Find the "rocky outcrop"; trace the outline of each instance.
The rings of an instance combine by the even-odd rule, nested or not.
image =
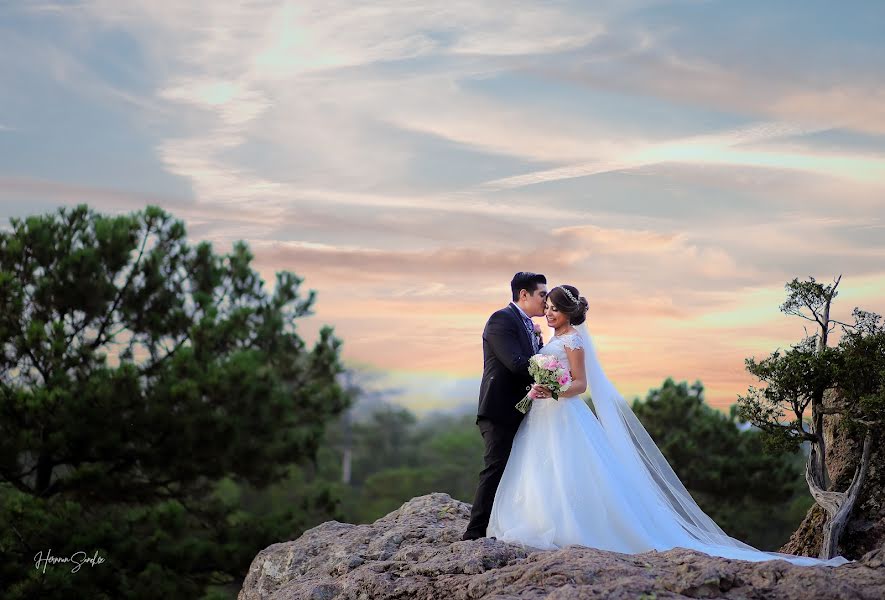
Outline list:
[[[608,598],[652,599],[673,598],[827,598],[880,599],[885,597],[885,548],[872,552],[859,561],[838,567],[798,567],[782,561],[755,563],[717,558],[684,549],[629,555],[576,546],[554,551],[535,550],[487,538],[474,541],[459,541],[469,517],[469,505],[438,493],[415,498],[373,524],[355,525],[329,521],[306,532],[297,540],[273,545],[261,551],[252,562],[238,600],[426,599],[515,598],[583,599]]]

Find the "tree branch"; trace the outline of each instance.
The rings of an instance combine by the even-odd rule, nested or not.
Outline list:
[[[44,383],[48,385],[49,381],[49,377],[48,374],[37,360],[33,353],[31,349],[23,343],[22,346],[30,358],[34,366],[44,379]]]
[[[29,553],[34,552],[30,545],[26,542],[24,538],[18,530],[14,525],[10,524],[10,526],[16,534],[24,547],[28,550]]]
[[[3,479],[12,485],[17,489],[23,493],[30,495],[34,495],[34,491],[19,480],[17,479],[10,478],[7,472],[3,471],[0,471],[0,475],[2,475]]]
[[[847,327],[852,329],[856,329],[857,328],[857,324],[848,324],[838,320],[834,319],[830,319],[830,322],[836,324],[844,326],[842,327]]]
[[[66,338],[68,347],[70,346],[73,340],[87,327],[89,323],[89,319],[84,316],[78,327],[74,327],[73,322],[73,314],[72,316],[72,334]]]
[[[798,311],[788,311],[788,314],[802,318],[809,321],[812,321],[816,322],[820,324],[819,320],[815,318],[811,318]]]
[[[825,326],[821,320],[819,316],[815,310],[807,299],[803,298],[803,302],[807,308],[811,311],[814,316],[814,319],[806,319],[816,321],[823,329]]]
[[[102,339],[105,330],[113,316],[121,300],[123,295],[128,288],[134,278],[143,255],[145,246],[151,230],[150,225],[147,226],[138,256],[123,287],[118,292],[114,301],[113,305],[106,315],[95,339],[91,345],[92,350],[97,348],[103,343]]]
[[[189,335],[186,334],[178,343],[161,358],[154,361],[149,365],[142,369],[142,374],[146,376],[152,375],[162,364],[179,350],[185,342],[189,339]]]

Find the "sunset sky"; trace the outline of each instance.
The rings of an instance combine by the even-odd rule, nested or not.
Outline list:
[[[211,240],[219,253],[246,239],[267,282],[278,270],[292,270],[319,294],[316,313],[300,326],[308,341],[328,322],[343,340],[346,363],[376,373],[377,385],[403,390],[396,400],[420,413],[475,404],[482,366],[481,331],[489,314],[509,301],[509,280],[518,269],[544,272],[550,282],[575,284],[590,301],[589,325],[605,369],[625,397],[643,396],[667,377],[705,383],[708,402],[724,410],[752,383],[742,362],[801,339],[804,322],[779,313],[786,281],[812,275],[825,282],[843,274],[835,315],[846,320],[854,306],[885,313],[885,3],[657,1],[547,2],[415,2],[94,0],[63,2],[0,2],[0,221],[83,202],[106,213],[125,213],[156,203],[185,221],[192,240]]]

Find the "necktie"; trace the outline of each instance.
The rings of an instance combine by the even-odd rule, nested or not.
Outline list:
[[[534,334],[534,329],[532,321],[528,317],[523,317],[524,324],[529,335],[530,340],[532,345],[533,351],[537,352],[538,348],[538,345],[536,337]]]

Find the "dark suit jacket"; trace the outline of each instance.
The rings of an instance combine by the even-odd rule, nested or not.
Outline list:
[[[484,367],[479,394],[477,421],[481,418],[506,425],[517,426],[524,416],[514,406],[526,395],[526,387],[532,384],[533,380],[528,373],[529,358],[533,355],[532,343],[518,310],[512,304],[493,313],[486,323],[483,333],[483,347]]]

